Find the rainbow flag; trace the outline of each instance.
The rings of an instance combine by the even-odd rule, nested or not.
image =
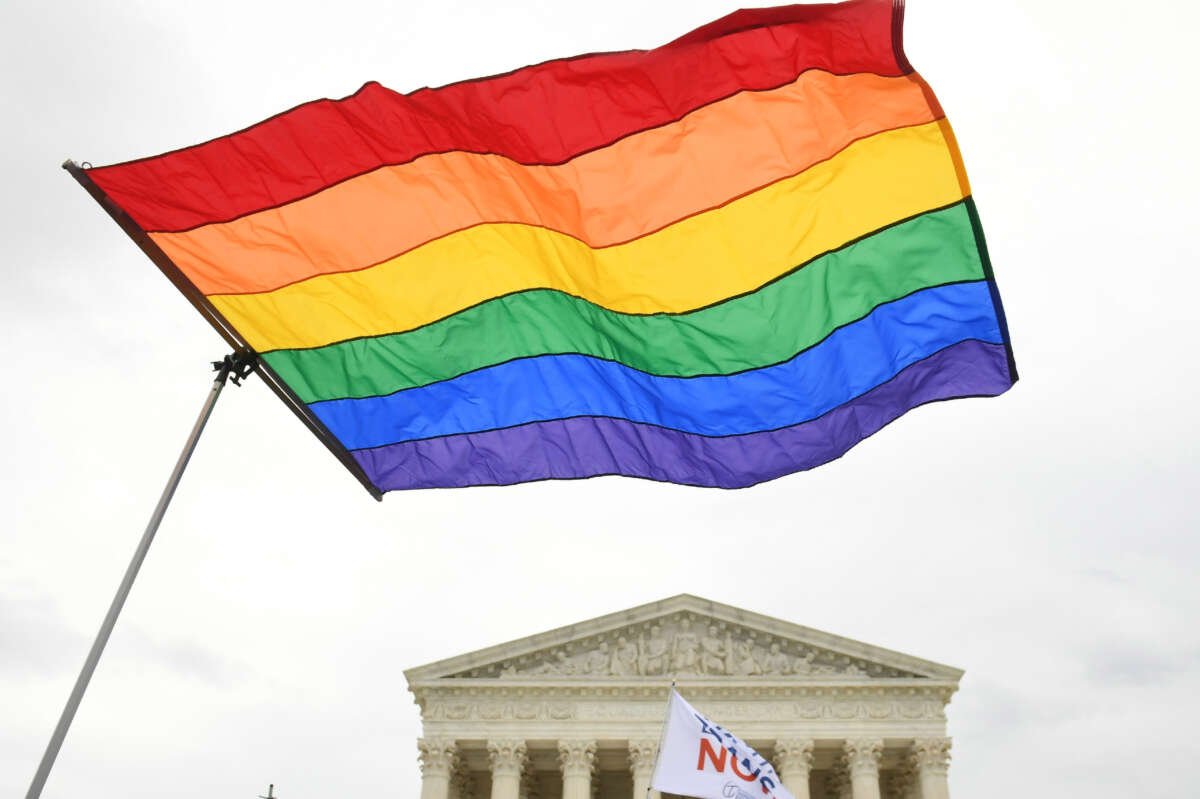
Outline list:
[[[374,493],[398,489],[495,484],[616,474],[702,486],[743,487],[827,462],[917,405],[950,398],[1001,394],[1017,379],[1004,319],[961,158],[941,107],[902,53],[900,1],[855,0],[736,12],[654,50],[605,53],[555,60],[500,75],[402,95],[372,82],[345,99],[309,102],[233,134],[164,155],[82,171],[80,177],[231,343],[261,355],[262,374]]]

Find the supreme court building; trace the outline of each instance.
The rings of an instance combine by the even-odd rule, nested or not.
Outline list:
[[[408,670],[405,675],[422,715],[423,737],[417,742],[422,772],[421,799],[645,799],[672,680],[696,710],[735,733],[769,759],[797,799],[946,799],[950,740],[946,735],[945,709],[963,674],[961,670],[692,596],[681,595]],[[733,765],[698,756],[698,767],[722,769]]]

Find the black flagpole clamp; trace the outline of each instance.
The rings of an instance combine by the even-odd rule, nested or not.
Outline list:
[[[224,383],[226,379],[231,379],[235,386],[240,386],[242,380],[251,374],[257,362],[258,354],[252,351],[238,351],[233,353],[225,355],[222,360],[212,362],[213,370],[218,372],[217,381]]]

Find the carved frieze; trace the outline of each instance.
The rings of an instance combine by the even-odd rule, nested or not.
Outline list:
[[[448,676],[454,678],[613,679],[716,676],[776,678],[791,676],[835,676],[842,679],[912,678],[918,675],[713,618],[688,612],[603,633]]]
[[[873,695],[877,689],[864,688],[865,696],[848,693],[846,689],[792,701],[748,702],[709,700],[712,715],[731,722],[764,720],[775,721],[804,721],[945,720],[943,701],[934,695],[913,698],[879,697]],[[623,701],[615,697],[604,699],[582,696],[572,701],[514,701],[496,697],[481,696],[471,701],[442,701],[436,698],[425,701],[423,716],[426,721],[558,721],[573,720],[583,722],[627,721],[634,722],[660,720],[663,713],[661,702]],[[930,745],[926,756],[932,758],[937,749]]]

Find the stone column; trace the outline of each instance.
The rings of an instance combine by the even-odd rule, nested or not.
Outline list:
[[[657,749],[657,741],[653,739],[630,740],[628,744],[629,754],[629,765],[633,780],[632,799],[646,799],[654,766]],[[660,799],[661,795],[658,791],[650,791],[649,796],[653,799]]]
[[[429,739],[421,738],[417,741],[422,777],[421,799],[448,799],[451,775],[457,764],[456,742],[448,739]]]
[[[775,741],[775,759],[779,774],[785,788],[797,799],[810,799],[809,778],[812,766],[814,741],[805,739],[790,739]]]
[[[521,777],[527,759],[526,746],[524,740],[489,740],[487,744],[488,754],[492,776],[491,799],[519,799],[520,793]]]
[[[921,791],[921,799],[949,799],[948,778],[948,769],[950,757],[951,739],[946,737],[915,739],[912,748],[912,757]]]
[[[559,740],[558,745],[560,766],[563,774],[563,784],[562,799],[591,799],[591,780],[595,762],[596,744],[595,740]],[[494,795],[491,799],[500,799]]]
[[[881,799],[879,772],[879,763],[883,748],[883,741],[879,739],[854,739],[845,741],[844,748],[846,765],[849,773],[853,799]]]

